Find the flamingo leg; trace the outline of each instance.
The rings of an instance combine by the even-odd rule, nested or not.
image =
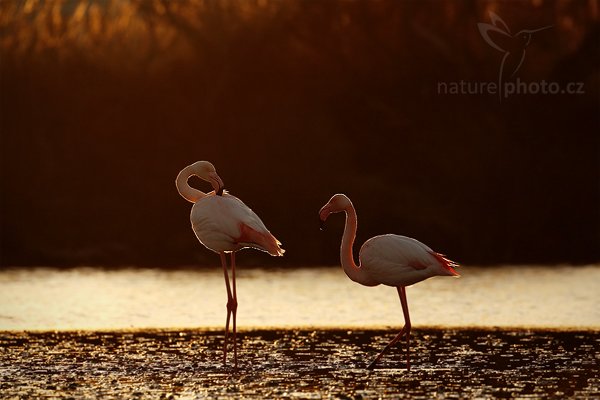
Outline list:
[[[407,359],[407,370],[410,370],[410,340],[411,324],[408,305],[407,300],[405,287],[397,287],[398,291],[403,310],[404,318],[405,319],[406,337],[407,351],[406,349]]]
[[[223,364],[226,365],[227,351],[227,344],[229,331],[229,327],[230,319],[232,311],[232,299],[233,299],[229,280],[227,264],[225,253],[221,251],[220,256],[224,274],[228,299],[226,307],[227,307],[227,313],[225,330],[223,352]]]
[[[237,369],[237,350],[236,325],[237,305],[238,307],[237,298],[236,288],[235,267],[235,252],[231,252],[231,256],[232,275],[233,293],[232,311],[233,317],[233,334],[234,356],[234,361],[235,369]]]
[[[406,296],[405,287],[397,287],[397,289],[402,307],[405,321],[405,324],[401,330],[386,346],[369,365],[367,368],[369,369],[373,369],[375,365],[388,350],[395,344],[405,336],[407,341],[407,370],[410,370],[410,363],[409,356],[410,344],[409,340],[410,336],[411,325]]]

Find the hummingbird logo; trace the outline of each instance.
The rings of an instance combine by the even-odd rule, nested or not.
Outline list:
[[[484,23],[478,23],[478,28],[481,35],[487,44],[504,54],[500,65],[498,83],[499,81],[499,90],[500,98],[502,98],[502,83],[505,78],[510,78],[514,76],[520,68],[524,61],[527,47],[530,44],[533,34],[553,27],[551,25],[536,29],[525,29],[520,31],[515,34],[511,33],[507,25],[497,14],[490,12],[490,16],[492,24]]]

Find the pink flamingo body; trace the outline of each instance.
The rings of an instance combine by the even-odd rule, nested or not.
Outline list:
[[[232,331],[233,335],[234,363],[237,369],[237,355],[236,332],[237,298],[235,274],[235,252],[245,248],[252,248],[267,252],[274,256],[282,256],[284,252],[279,241],[271,234],[258,216],[239,199],[225,191],[223,182],[217,174],[213,165],[206,161],[199,161],[184,168],[178,175],[176,181],[176,187],[181,196],[193,203],[190,219],[194,233],[200,242],[210,250],[220,255],[221,263],[223,268],[228,299],[223,354],[223,362],[226,364],[230,318],[233,314]],[[193,175],[211,183],[215,191],[205,193],[190,186],[187,180]],[[230,285],[226,256],[226,252],[231,254],[231,262],[232,280]]]
[[[319,213],[322,224],[331,213],[346,212],[346,221],[340,251],[341,264],[348,277],[352,280],[366,286],[376,286],[380,284],[396,287],[399,295],[405,320],[405,324],[400,332],[378,355],[367,368],[373,368],[377,362],[390,347],[405,337],[407,342],[407,369],[410,369],[410,335],[411,325],[405,287],[437,275],[458,277],[460,275],[453,269],[458,265],[417,240],[405,236],[390,234],[376,236],[366,241],[361,248],[359,254],[359,266],[355,263],[352,251],[357,229],[357,218],[355,209],[349,198],[342,194],[336,194],[321,209]]]
[[[238,198],[224,191],[222,195],[209,194],[200,201],[196,202],[192,208],[190,218],[195,235],[204,246],[216,253],[227,252],[234,252],[246,248],[252,248],[267,252],[275,257],[284,254],[277,240],[268,230],[260,218]]]

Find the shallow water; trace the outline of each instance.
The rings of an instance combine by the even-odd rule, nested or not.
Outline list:
[[[600,359],[600,266],[576,267],[533,267],[513,266],[500,268],[463,267],[461,279],[439,277],[425,281],[407,289],[413,324],[411,370],[406,371],[404,343],[393,347],[373,372],[364,367],[396,333],[403,322],[396,290],[388,287],[366,288],[347,280],[340,268],[238,269],[239,370],[222,364],[223,326],[225,315],[225,288],[220,270],[161,270],[131,269],[111,270],[80,268],[65,270],[43,269],[15,269],[0,271],[0,398],[146,398],[169,399],[244,398],[321,399],[442,398],[600,398],[598,363]],[[174,327],[199,327],[203,329],[174,329]],[[110,329],[137,328],[128,332]],[[37,333],[20,330],[46,330]],[[395,326],[383,330],[376,326]]]
[[[62,270],[41,268],[37,269],[11,269],[0,271],[0,330],[51,330],[196,327],[219,328],[224,326],[226,295],[221,268],[199,270],[123,269],[112,270],[81,268]],[[419,283],[407,289],[408,298],[413,326],[479,327],[516,327],[600,329],[600,265],[579,267],[559,266],[547,267],[513,266],[490,268],[461,267],[462,278],[437,277]],[[243,328],[260,327],[366,327],[398,326],[404,323],[396,289],[383,286],[368,288],[351,282],[339,267],[276,269],[247,269],[243,265],[238,268],[238,326]]]
[[[262,330],[242,332],[239,336],[239,371],[222,365],[222,333],[215,331],[187,330],[183,331],[0,333],[0,392],[6,398],[89,398],[215,399],[219,398],[346,399],[410,398],[421,399],[573,398],[590,399],[600,397],[600,380],[598,373],[600,338],[599,332],[507,330],[415,329],[412,338],[412,369],[406,372],[404,350],[395,346],[374,371],[365,370],[365,365],[393,336],[395,332],[374,330]]]

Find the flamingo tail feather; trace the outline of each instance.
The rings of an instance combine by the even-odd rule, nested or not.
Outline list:
[[[260,232],[245,224],[241,224],[241,233],[239,238],[237,239],[238,243],[242,243],[250,245],[254,245],[274,256],[283,256],[285,250],[280,247],[281,243],[269,232]]]
[[[458,277],[461,275],[455,270],[456,267],[460,267],[461,266],[457,263],[449,259],[444,255],[439,253],[433,252],[431,252],[432,256],[436,258],[436,259],[448,273],[448,275]]]

